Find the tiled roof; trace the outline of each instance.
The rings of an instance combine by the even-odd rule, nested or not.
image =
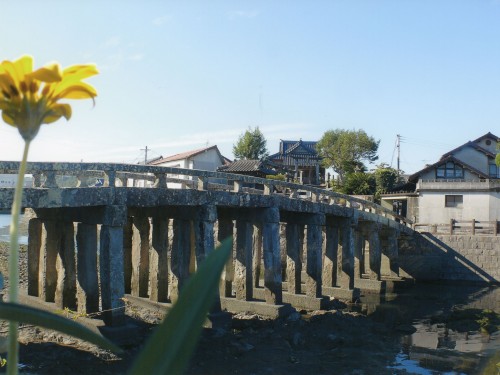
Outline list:
[[[316,146],[317,142],[313,141],[306,141],[298,140],[300,141],[281,140],[280,145],[280,151],[268,157],[271,160],[281,160],[284,165],[295,166],[295,160],[297,160],[299,166],[316,166],[321,158],[320,158],[316,150]]]
[[[194,156],[210,150],[215,149],[219,155],[221,159],[221,162],[224,162],[224,158],[220,153],[216,145],[208,147],[194,150],[193,150],[177,154],[163,158],[154,160],[150,162],[147,163],[150,165],[155,165],[162,164],[166,162],[181,160],[187,159]]]
[[[259,160],[238,160],[228,164],[227,164],[218,168],[218,171],[225,172],[233,173],[256,172],[260,172],[268,174],[275,174],[276,172],[270,168],[267,168],[263,162]]]

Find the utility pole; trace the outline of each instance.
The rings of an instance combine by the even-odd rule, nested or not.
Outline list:
[[[147,146],[145,146],[145,149],[140,149],[140,151],[145,151],[144,165],[148,164],[147,163],[147,158],[148,150],[151,150],[147,148],[149,147]]]
[[[401,137],[398,133],[397,135],[397,140],[396,144],[397,150],[397,170],[398,176],[400,173],[400,141]]]

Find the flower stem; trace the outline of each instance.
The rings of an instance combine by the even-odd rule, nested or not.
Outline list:
[[[21,209],[23,191],[24,177],[26,170],[27,159],[30,141],[26,141],[24,148],[23,157],[19,167],[18,177],[14,195],[14,199],[11,212],[10,239],[9,272],[9,302],[18,303],[19,281],[19,246],[18,242],[19,230],[19,221]],[[18,373],[18,352],[19,348],[18,339],[18,322],[9,322],[9,344],[7,368],[7,374],[13,375]]]

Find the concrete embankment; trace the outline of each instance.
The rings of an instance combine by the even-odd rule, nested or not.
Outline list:
[[[400,276],[414,278],[418,280],[440,280],[474,282],[483,282],[491,284],[500,284],[500,236],[470,235],[434,235],[427,233],[416,234],[399,239],[399,264],[402,272]]]

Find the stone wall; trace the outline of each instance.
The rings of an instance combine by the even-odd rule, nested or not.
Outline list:
[[[400,276],[409,277],[419,280],[442,280],[475,282],[500,283],[500,237],[494,236],[448,235],[434,235],[427,233],[416,233],[412,236],[402,236],[399,241],[399,250]]]

